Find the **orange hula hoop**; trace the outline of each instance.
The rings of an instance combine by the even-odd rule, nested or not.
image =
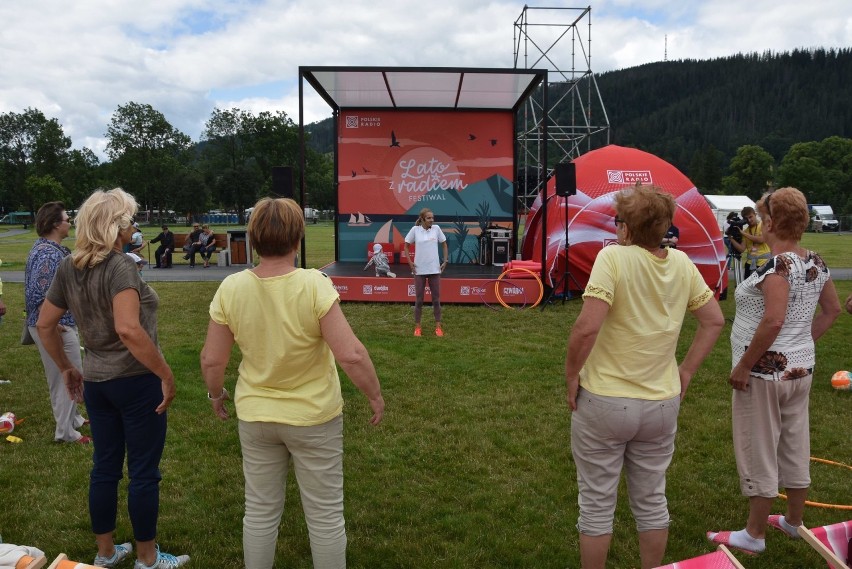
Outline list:
[[[852,510],[852,505],[833,504],[809,501],[805,500],[804,504],[808,506],[831,509],[848,510]],[[852,466],[842,463],[816,457],[810,457],[811,461],[817,462],[829,465],[843,467],[852,470]],[[779,493],[778,497],[785,500],[788,499],[786,495]]]
[[[539,295],[535,302],[527,308],[534,308],[539,304],[543,296],[543,286],[540,278],[536,273],[528,269],[521,267],[515,267],[504,271],[497,277],[495,284],[495,296],[502,306],[508,309],[512,308],[502,299],[499,290],[499,286],[504,276],[513,271],[523,271],[532,275],[535,279],[539,286]]]

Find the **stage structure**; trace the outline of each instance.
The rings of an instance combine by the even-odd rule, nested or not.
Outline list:
[[[482,302],[532,304],[540,292],[538,281],[530,278],[503,283],[502,293],[495,282],[517,248],[518,217],[516,149],[518,113],[530,97],[540,97],[536,107],[547,110],[547,70],[527,69],[350,67],[300,67],[300,106],[299,127],[301,151],[299,186],[302,204],[305,197],[304,82],[308,83],[332,109],[335,140],[334,152],[335,184],[335,261],[322,269],[332,278],[343,300],[392,301],[413,301],[413,280],[402,252],[405,237],[423,207],[430,207],[449,242],[450,264],[442,280],[442,301],[478,303]],[[377,277],[363,271],[373,244],[381,243],[398,278]],[[547,126],[543,125],[537,155],[547,157]],[[306,262],[303,246],[302,265]]]
[[[519,117],[518,138],[520,171],[532,180],[537,180],[539,176],[527,174],[541,164],[546,164],[547,180],[553,173],[552,164],[570,161],[587,151],[609,144],[609,121],[591,65],[591,7],[579,8],[558,7],[554,8],[524,6],[514,25],[514,68],[536,68],[545,63],[548,69],[549,104],[547,109],[540,107],[536,98],[528,99]],[[519,192],[519,199],[526,200],[524,204],[527,208],[543,188],[527,183]],[[546,162],[539,153],[543,125],[547,128],[550,143]]]
[[[537,99],[529,98],[518,118],[518,191],[519,209],[526,212],[545,190],[545,183],[553,177],[555,164],[569,162],[583,153],[609,144],[609,121],[591,65],[591,7],[580,8],[558,7],[533,7],[525,5],[514,26],[514,67],[519,68],[534,68],[546,63],[549,73],[547,85],[549,102],[547,108],[537,107]],[[545,223],[542,227],[542,235],[550,233],[547,227],[547,200],[542,204]],[[541,279],[550,282],[553,278],[542,268]],[[541,145],[541,135],[546,131],[549,144]],[[543,146],[547,150],[543,156],[539,151]],[[562,247],[568,247],[567,234]]]

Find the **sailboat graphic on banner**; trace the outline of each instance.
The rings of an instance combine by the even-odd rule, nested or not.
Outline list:
[[[369,217],[358,211],[357,214],[351,214],[347,226],[368,226],[372,224],[372,222]]]
[[[373,242],[380,243],[388,243],[395,245],[404,242],[404,237],[393,224],[393,220],[389,220],[382,225],[377,231],[373,238]]]

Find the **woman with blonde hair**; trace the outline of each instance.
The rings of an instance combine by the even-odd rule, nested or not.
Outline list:
[[[731,334],[732,366],[729,382],[732,387],[733,444],[742,494],[749,498],[749,514],[745,528],[737,531],[708,532],[707,537],[712,541],[755,554],[764,551],[767,524],[791,538],[798,539],[797,527],[801,525],[810,479],[809,395],[815,364],[815,343],[830,327],[841,312],[840,302],[828,269],[819,254],[801,247],[800,240],[810,221],[806,197],[798,189],[786,187],[764,195],[757,204],[763,224],[763,235],[770,248],[771,258],[736,287],[736,312]],[[785,515],[769,515],[780,485],[788,495]]]
[[[247,229],[250,241],[261,259],[256,267],[226,277],[211,302],[207,338],[201,354],[201,366],[213,412],[223,421],[230,416],[224,404],[230,397],[224,386],[225,372],[235,342],[242,353],[234,399],[242,452],[245,483],[245,514],[243,520],[244,561],[246,569],[268,569],[273,566],[279,525],[283,513],[288,465],[293,462],[310,539],[313,565],[316,569],[345,568],[347,542],[343,512],[343,400],[335,360],[369,401],[372,412],[370,423],[377,426],[383,418],[384,406],[380,384],[367,350],[354,334],[339,305],[339,297],[329,278],[319,270],[295,268],[295,258],[304,234],[304,215],[299,205],[291,199],[264,198],[255,205]]]
[[[121,251],[134,233],[133,219],[138,207],[133,196],[118,188],[107,191],[97,190],[85,201],[77,214],[76,250],[61,262],[43,303],[36,326],[43,345],[63,375],[65,385],[72,399],[85,402],[91,424],[94,452],[89,488],[89,512],[98,550],[93,564],[102,567],[116,567],[133,550],[130,543],[114,544],[119,484],[126,455],[129,479],[128,492],[128,510],[137,546],[135,569],[167,569],[179,567],[189,562],[189,557],[160,552],[156,542],[160,478],[159,464],[164,448],[167,426],[167,410],[176,395],[174,375],[158,348],[157,323],[158,295],[140,277],[134,262]],[[74,315],[87,349],[81,371],[71,362],[63,349],[58,324],[68,309]]]
[[[674,197],[655,187],[638,186],[615,195],[617,245],[602,248],[596,259],[585,291],[583,306],[569,337],[566,361],[567,400],[571,411],[571,447],[577,472],[581,566],[585,569],[602,569],[606,566],[621,471],[625,469],[630,505],[639,535],[639,551],[642,569],[649,569],[661,565],[668,538],[669,515],[665,493],[666,471],[673,457],[679,407],[695,372],[711,350],[724,324],[721,309],[695,265],[682,250],[660,247],[661,240],[671,225],[675,209]],[[693,313],[699,325],[686,356],[678,366],[676,350],[685,312]]]
[[[437,336],[442,337],[443,335],[440,299],[440,278],[441,274],[448,264],[448,250],[447,239],[440,227],[434,224],[434,213],[429,209],[423,207],[415,224],[405,237],[405,247],[404,251],[414,278],[415,292],[415,300],[414,317],[415,325],[414,336],[421,337],[421,324],[422,306],[424,301],[426,284],[429,284]],[[443,252],[443,262],[439,259],[438,244],[442,244]],[[415,246],[414,257],[412,258],[409,251],[410,244]]]

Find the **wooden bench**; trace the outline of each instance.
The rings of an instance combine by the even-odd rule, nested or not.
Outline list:
[[[187,254],[183,251],[183,247],[189,237],[189,233],[174,233],[175,250],[171,253],[172,257],[172,265],[176,262],[180,264],[189,263],[182,258]],[[217,256],[218,261],[218,253],[228,247],[228,237],[227,233],[212,233],[215,240],[216,251],[214,252]],[[151,253],[153,264],[153,253],[160,245],[160,243],[152,243],[148,240],[145,245],[152,249]],[[197,253],[196,262],[198,262],[201,253]],[[215,264],[212,258],[211,256],[211,264]],[[200,262],[203,264],[203,260]]]

